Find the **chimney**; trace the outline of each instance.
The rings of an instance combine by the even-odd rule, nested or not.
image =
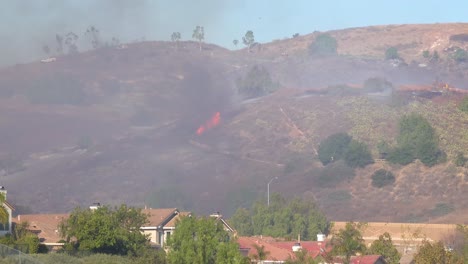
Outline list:
[[[297,242],[292,246],[292,250],[293,252],[297,252],[301,250],[302,248],[301,244],[298,242]]]
[[[101,207],[101,205],[98,201],[97,203],[93,203],[89,208],[91,208],[89,209],[93,211],[96,210]]]
[[[318,233],[317,236],[317,241],[319,242],[323,242],[325,239],[325,235],[321,233]]]

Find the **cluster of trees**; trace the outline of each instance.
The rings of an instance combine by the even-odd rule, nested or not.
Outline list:
[[[329,34],[325,33],[326,34],[320,34],[309,46],[309,53],[314,56],[325,56],[336,55],[337,53],[337,40]]]
[[[412,113],[413,114],[406,115],[401,118],[399,124],[400,130],[397,139],[398,146],[391,150],[388,154],[387,160],[393,163],[405,165],[410,163],[417,159],[418,159],[427,166],[432,166],[443,160],[444,154],[438,149],[438,138],[433,127],[431,125],[424,117],[418,114]]]
[[[170,248],[167,258],[170,264],[200,263],[213,264],[218,263],[233,264],[250,263],[249,259],[241,255],[238,244],[233,239],[224,228],[222,222],[214,218],[201,218],[193,216],[184,217],[176,224],[176,228],[173,234],[168,241],[168,245]]]
[[[395,177],[392,172],[388,171],[384,169],[380,169],[376,171],[375,171],[372,176],[372,184],[374,187],[381,188],[387,185],[393,184],[395,181]]]
[[[330,242],[333,248],[328,257],[334,257],[338,256],[344,258],[344,263],[350,263],[351,256],[354,256],[358,254],[381,255],[388,264],[398,264],[401,256],[392,241],[390,234],[386,233],[380,235],[378,240],[376,240],[367,248],[364,243],[361,232],[365,225],[361,223],[353,223],[351,222],[346,224],[345,228],[340,230],[333,234],[333,238]],[[457,242],[452,246],[447,247],[440,241],[437,242],[423,241],[415,255],[412,263],[418,264],[435,263],[461,264],[468,259],[468,226],[459,225],[455,234]]]
[[[320,210],[314,201],[304,200],[297,198],[288,201],[279,194],[272,194],[269,207],[263,200],[257,200],[250,209],[239,208],[229,221],[236,229],[239,234],[244,236],[261,235],[276,237],[296,238],[300,233],[302,239],[307,240],[316,240],[318,233],[328,234],[330,227],[330,223],[325,216]]]
[[[236,84],[238,89],[239,94],[240,94],[245,98],[253,98],[265,95],[274,91],[278,89],[279,85],[273,81],[268,70],[264,66],[254,65],[250,70],[243,79],[238,79]]]
[[[438,61],[440,58],[438,51],[435,50],[432,54],[431,54],[429,50],[424,50],[422,54],[422,56],[426,59],[430,60],[431,61]]]
[[[385,59],[387,60],[400,59],[400,57],[398,53],[398,49],[395,47],[389,47],[385,52]]]
[[[318,151],[318,157],[324,166],[325,165],[343,159],[347,165],[353,168],[360,167],[364,167],[374,162],[373,161],[372,156],[367,146],[363,143],[353,139],[346,133],[339,133],[331,135],[321,142]]]

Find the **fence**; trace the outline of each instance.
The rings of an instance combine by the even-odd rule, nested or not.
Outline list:
[[[24,253],[19,250],[9,247],[0,244],[0,264],[43,264],[43,263],[32,257],[27,254]]]

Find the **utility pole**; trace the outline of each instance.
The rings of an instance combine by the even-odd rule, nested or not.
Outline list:
[[[273,180],[278,179],[278,177],[275,177],[271,179],[270,180],[267,185],[267,205],[269,208],[270,200],[270,184],[271,184]]]

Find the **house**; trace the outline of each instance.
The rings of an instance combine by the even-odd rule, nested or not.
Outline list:
[[[29,226],[28,230],[33,233],[37,235],[40,243],[46,246],[51,250],[57,249],[64,246],[63,239],[60,235],[58,228],[60,222],[68,218],[70,214],[27,214],[25,215],[19,215],[12,221],[17,225],[23,222],[28,222]]]
[[[285,263],[289,259],[295,256],[291,249],[287,249],[274,245],[275,241],[273,238],[270,237],[256,236],[253,237],[238,237],[237,242],[239,245],[239,249],[243,255],[249,257],[253,261],[257,261],[257,263],[271,264],[276,263]],[[267,253],[266,259],[261,261],[255,259],[258,254],[257,248],[263,248],[263,251]]]
[[[15,209],[7,200],[7,191],[4,186],[0,186],[0,193],[4,195],[5,200],[3,204],[3,205],[6,210],[8,214],[8,219],[7,223],[3,224],[0,224],[0,236],[3,236],[12,232],[12,214]]]
[[[184,216],[188,216],[192,213],[186,212],[181,212],[176,208],[168,208],[166,209],[143,209],[142,212],[148,216],[149,223],[139,229],[149,238],[149,239],[152,244],[159,247],[164,247],[167,240],[171,235],[174,231],[177,220]]]
[[[210,217],[214,218],[218,221],[222,221],[221,222],[223,225],[223,229],[227,232],[231,234],[235,237],[237,236],[237,231],[230,225],[229,224],[223,217],[219,212],[218,212],[211,214]]]

